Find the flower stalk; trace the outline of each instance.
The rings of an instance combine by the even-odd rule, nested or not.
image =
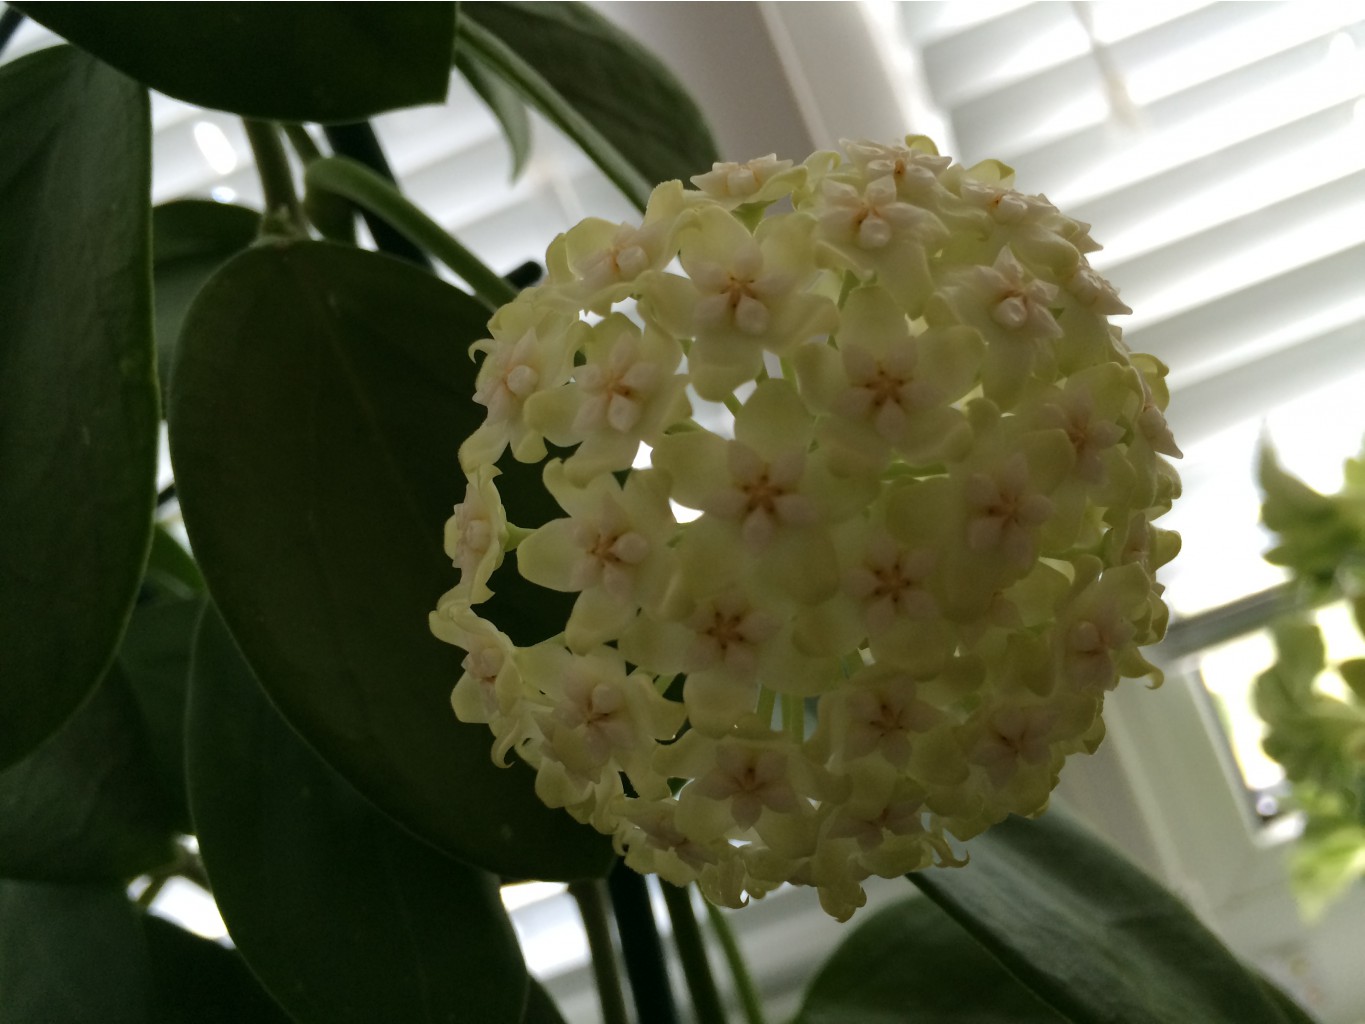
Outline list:
[[[578,906],[588,940],[592,967],[601,1005],[604,1024],[630,1024],[617,962],[603,882],[595,879],[570,883],[569,891]]]
[[[663,881],[661,886],[672,924],[674,938],[693,1005],[693,1018],[698,1021],[724,1022],[726,1016],[711,968],[702,933],[695,916],[691,887],[678,887]]]
[[[276,124],[244,117],[243,123],[262,185],[265,205],[265,214],[261,229],[263,234],[307,237],[307,229],[294,184],[292,170]]]
[[[709,901],[704,900],[709,920],[722,948],[747,1024],[765,1024],[762,1002],[737,941],[723,911]]]
[[[655,1024],[678,1024],[678,1016],[669,979],[664,951],[655,920],[645,879],[618,862],[607,881],[627,972],[638,1020]]]

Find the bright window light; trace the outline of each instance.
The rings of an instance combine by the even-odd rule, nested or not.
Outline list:
[[[228,932],[211,894],[199,886],[181,877],[172,877],[165,884],[152,903],[152,909],[157,915],[174,922],[202,937],[216,941],[227,940]]]
[[[193,137],[206,162],[218,175],[227,175],[236,170],[240,162],[237,152],[222,128],[212,122],[204,120],[196,123],[193,129]]]
[[[567,886],[561,883],[547,882],[526,882],[513,885],[506,885],[501,888],[501,898],[505,908],[510,913],[539,902],[559,895],[567,891]]]
[[[1275,662],[1274,646],[1268,633],[1260,632],[1210,649],[1199,656],[1200,673],[1205,686],[1216,701],[1232,752],[1247,788],[1254,792],[1269,790],[1285,782],[1284,769],[1264,753],[1261,745],[1266,730],[1263,722],[1254,712],[1253,690],[1256,678]]]

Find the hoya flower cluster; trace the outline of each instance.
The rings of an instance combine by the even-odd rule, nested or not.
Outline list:
[[[849,144],[798,164],[766,157],[657,187],[639,226],[586,219],[549,246],[547,282],[524,292],[491,319],[474,397],[488,415],[459,451],[469,489],[447,527],[446,546],[461,575],[431,618],[434,633],[468,652],[452,701],[460,720],[488,724],[497,761],[514,754],[533,766],[540,798],[611,836],[629,864],[733,906],[787,882],[818,887],[825,910],[842,920],[864,901],[861,881],[959,861],[947,839],[966,840],[1007,816],[1043,810],[1066,756],[1100,743],[1102,698],[1120,679],[1155,673],[1137,649],[1160,638],[1168,618],[1154,570],[1175,555],[1179,538],[1152,526],[1180,489],[1164,454],[1179,455],[1164,420],[1164,366],[1128,350],[1106,316],[1129,311],[1085,259],[1096,243],[1044,198],[1014,191],[1011,170],[996,162],[957,166],[919,136],[901,145]],[[508,573],[575,598],[561,632],[518,647],[480,608]],[[498,460],[538,463],[560,516],[529,530],[500,499]]]

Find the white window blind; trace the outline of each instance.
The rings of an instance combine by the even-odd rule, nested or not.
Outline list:
[[[1181,467],[1187,495],[1165,522],[1185,535],[1185,551],[1169,570],[1170,599],[1176,614],[1191,614],[1276,582],[1280,574],[1258,558],[1267,543],[1258,528],[1252,458],[1264,420],[1287,465],[1327,488],[1335,485],[1341,458],[1357,449],[1365,421],[1365,196],[1365,6],[1360,3],[913,3],[896,5],[905,42],[917,52],[927,86],[951,128],[957,157],[968,163],[991,156],[1015,166],[1021,190],[1044,193],[1066,213],[1094,224],[1093,234],[1106,248],[1091,261],[1116,284],[1135,314],[1120,320],[1134,350],[1153,352],[1171,366],[1171,425],[1187,456]]]
[[[1283,575],[1260,557],[1270,542],[1260,525],[1254,454],[1264,434],[1274,442],[1286,467],[1322,490],[1340,486],[1342,460],[1360,449],[1365,420],[1365,3],[1080,3],[958,2],[886,4],[924,87],[949,128],[951,153],[966,163],[993,156],[1017,168],[1017,188],[1046,195],[1067,213],[1089,222],[1104,250],[1090,257],[1135,312],[1118,320],[1134,350],[1153,352],[1172,368],[1169,420],[1186,457],[1179,466],[1186,493],[1162,524],[1183,533],[1185,550],[1163,573],[1174,616],[1191,616],[1276,584]],[[1229,721],[1258,737],[1245,700],[1251,680],[1271,660],[1268,641],[1219,652],[1200,668],[1229,677],[1220,716],[1194,675],[1176,671],[1159,692],[1121,686],[1106,705],[1109,737],[1094,758],[1070,768],[1058,794],[1186,897],[1241,955],[1251,958],[1332,1024],[1360,1024],[1365,991],[1358,968],[1365,889],[1359,887],[1319,921],[1306,925],[1288,887],[1284,833],[1260,828],[1220,734]]]

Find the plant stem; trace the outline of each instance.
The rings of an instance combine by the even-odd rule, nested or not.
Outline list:
[[[304,213],[321,235],[328,240],[351,246],[356,245],[355,219],[357,211],[351,203],[340,195],[314,188],[306,190],[303,201]],[[302,124],[285,124],[285,135],[305,169],[326,155]],[[421,266],[428,267],[424,261]]]
[[[160,875],[151,879],[147,886],[137,898],[136,905],[143,910],[149,909],[171,876],[167,875]]]
[[[305,166],[322,157],[323,153],[304,126],[300,124],[285,124],[283,128],[286,136],[301,161]]]
[[[692,1000],[695,1020],[706,1022],[724,1022],[726,1016],[712,972],[701,931],[696,920],[690,887],[679,887],[661,880],[661,886],[672,924],[674,937]]]
[[[629,1020],[608,919],[603,883],[596,879],[570,883],[569,892],[577,902],[587,935],[594,974],[601,1002],[604,1024],[628,1024]]]
[[[530,260],[513,269],[504,276],[507,281],[520,291],[537,283],[544,275],[544,268],[536,261]]]
[[[802,698],[784,694],[782,701],[783,724],[784,732],[799,744],[804,740],[805,720],[805,710]]]
[[[624,157],[620,151],[542,76],[500,39],[472,19],[462,19],[458,45],[466,46],[566,133],[639,210],[644,211],[652,186]]]
[[[717,935],[730,967],[736,989],[748,1024],[765,1024],[761,1002],[735,938],[722,911],[706,900],[706,906],[710,922]]]
[[[427,249],[467,283],[475,295],[491,309],[495,309],[515,298],[518,290],[487,267],[384,179],[356,161],[343,157],[327,157],[313,162],[306,168],[305,181],[310,189],[319,189],[335,193],[382,218],[409,239]]]
[[[293,180],[292,171],[277,127],[274,123],[247,118],[243,122],[262,185],[265,203],[265,214],[262,226],[262,233],[293,235],[306,237],[307,233]]]
[[[630,979],[638,1020],[650,1024],[679,1024],[667,971],[663,946],[657,930],[644,877],[618,861],[607,882],[610,891],[627,972]]]
[[[187,879],[208,892],[212,893],[212,887],[201,858],[197,853],[182,849],[177,859],[175,873]]]
[[[367,121],[353,123],[328,125],[324,126],[324,133],[335,154],[353,159],[376,174],[397,192],[396,180],[372,126]],[[426,253],[398,228],[379,216],[366,211],[365,220],[372,237],[380,250],[410,261],[428,270],[432,269]]]

